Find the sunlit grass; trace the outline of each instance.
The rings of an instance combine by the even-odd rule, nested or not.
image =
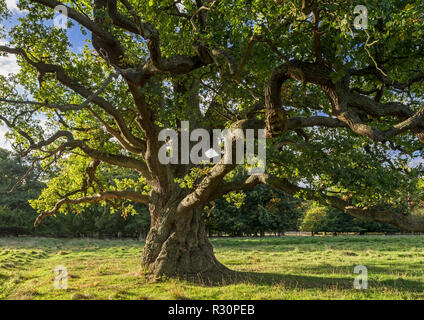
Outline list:
[[[0,299],[424,299],[424,261],[423,257],[424,237],[408,236],[339,236],[330,237],[234,238],[212,239],[218,259],[232,270],[239,271],[240,277],[233,281],[226,280],[218,285],[209,285],[171,279],[154,282],[149,281],[139,264],[143,243],[129,240],[54,239],[44,238],[0,238]],[[355,265],[365,265],[368,270],[368,290],[355,290],[352,281],[358,275],[353,272]],[[68,274],[68,289],[60,290],[53,288],[56,275],[53,271],[57,265],[67,266]]]

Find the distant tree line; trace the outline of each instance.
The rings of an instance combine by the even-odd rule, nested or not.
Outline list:
[[[24,176],[30,165],[21,161],[19,157],[4,149],[0,149],[0,235],[30,235],[64,237],[78,237],[82,236],[97,237],[103,236],[108,237],[134,237],[145,236],[149,228],[150,219],[147,207],[135,204],[136,214],[124,216],[117,214],[111,214],[107,207],[95,206],[88,207],[83,214],[61,214],[46,220],[35,229],[33,225],[37,214],[29,205],[28,200],[37,198],[45,184],[41,181],[37,168],[31,171],[13,193],[9,192],[19,179]]]
[[[398,232],[396,228],[387,224],[360,221],[337,210],[320,206],[312,202],[307,202],[285,194],[279,190],[275,190],[266,185],[260,185],[242,194],[238,193],[231,193],[225,197],[217,200],[204,210],[204,214],[207,230],[210,236],[251,236],[282,235],[287,231],[309,231],[313,233],[324,232],[336,233],[341,232]],[[33,224],[37,214],[29,205],[28,200],[36,198],[45,185],[39,175],[37,168],[31,171],[13,193],[9,192],[19,179],[24,176],[30,165],[7,150],[0,149],[0,236],[9,235],[26,235],[68,237],[127,237],[142,238],[146,236],[150,225],[150,219],[148,208],[144,205],[135,205],[135,214],[122,215],[118,213],[112,215],[107,207],[95,206],[87,207],[83,214],[60,214],[45,220],[35,229]]]

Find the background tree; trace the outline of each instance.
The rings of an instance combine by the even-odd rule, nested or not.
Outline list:
[[[38,181],[37,169],[30,172],[11,196],[10,192],[18,181],[28,172],[29,165],[16,156],[13,156],[9,151],[0,148],[0,234],[31,234],[33,222],[36,217],[36,213],[29,205],[28,200],[37,197],[43,187],[42,183]]]
[[[323,222],[326,217],[328,213],[328,212],[327,208],[320,206],[312,206],[306,210],[305,214],[299,227],[300,232],[301,231],[311,231],[313,236],[315,232],[323,231]]]
[[[298,221],[301,214],[297,207],[300,201],[291,197],[278,190],[272,190],[268,185],[259,185],[254,188],[244,193],[231,193],[220,199],[215,200],[211,206],[206,207],[205,212],[205,218],[206,228],[210,235],[253,236],[263,236],[267,233],[273,233],[276,235],[280,235],[287,231],[295,231],[298,227]]]
[[[338,232],[357,232],[361,233],[370,232],[398,232],[399,230],[393,226],[383,223],[368,221],[362,221],[345,214],[341,211],[330,207],[326,207],[309,202],[304,204],[302,210],[304,212],[300,220],[299,231],[308,231],[312,232],[312,235],[317,232],[333,232],[335,235]]]
[[[65,1],[70,22],[78,24],[91,40],[81,53],[72,51],[66,31],[51,27],[54,8],[61,3],[55,0],[20,0],[19,7],[29,11],[14,28],[0,52],[17,56],[21,69],[19,74],[2,79],[1,90],[0,120],[10,128],[15,147],[22,155],[41,162],[44,169],[53,166],[61,167],[61,174],[50,182],[37,201],[31,203],[40,213],[36,225],[44,218],[67,210],[68,205],[82,211],[89,203],[109,204],[129,211],[133,210],[129,202],[149,204],[151,226],[142,255],[142,264],[156,275],[224,274],[228,270],[217,261],[206,235],[202,214],[204,205],[230,192],[249,189],[259,184],[269,184],[287,193],[333,206],[352,216],[390,223],[401,229],[424,231],[424,220],[409,214],[407,197],[418,197],[417,181],[422,175],[422,166],[411,168],[408,161],[421,156],[424,124],[423,89],[423,1],[363,1],[369,12],[367,29],[358,30],[352,27],[354,1],[241,1],[197,0],[193,1],[155,0],[148,1],[122,0]],[[163,164],[158,161],[158,153],[163,144],[157,137],[162,128],[175,128],[182,137],[181,123],[190,120],[190,128],[266,128],[268,141],[267,170],[265,174],[249,176],[235,164],[227,164],[222,160],[212,164]],[[133,171],[135,177],[110,180],[106,177],[114,171],[119,174]],[[1,18],[8,17],[2,0]],[[176,150],[179,160],[187,155]]]

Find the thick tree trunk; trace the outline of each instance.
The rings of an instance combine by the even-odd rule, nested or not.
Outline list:
[[[208,239],[203,220],[201,208],[197,208],[181,216],[177,216],[177,209],[178,203],[162,209],[158,206],[151,206],[151,228],[147,237],[145,246],[143,250],[141,263],[143,267],[147,268],[155,277],[168,276],[187,277],[218,278],[229,273],[229,269],[223,266],[215,257],[211,243]]]

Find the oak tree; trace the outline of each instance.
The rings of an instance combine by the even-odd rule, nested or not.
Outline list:
[[[47,169],[54,165],[62,173],[52,180],[33,205],[40,213],[35,225],[45,218],[68,210],[81,211],[90,203],[111,204],[112,210],[131,211],[133,202],[150,205],[151,225],[140,263],[155,275],[220,275],[228,271],[215,257],[205,231],[202,215],[203,208],[212,201],[227,194],[241,192],[260,184],[268,184],[287,193],[335,207],[354,217],[390,223],[403,230],[424,231],[424,220],[411,214],[408,200],[420,197],[417,187],[423,168],[419,163],[423,153],[424,131],[424,42],[424,1],[363,0],[367,12],[357,13],[354,1],[273,0],[74,0],[19,0],[19,7],[25,10],[10,32],[0,29],[4,37],[1,53],[16,56],[21,68],[19,74],[2,77],[0,91],[0,120],[10,129],[9,136],[15,149]],[[245,165],[224,162],[193,164],[162,164],[157,157],[165,142],[160,142],[157,135],[165,128],[175,129],[182,140],[182,121],[189,121],[190,129],[266,129],[267,141],[266,173],[249,175]],[[79,27],[88,40],[83,49],[73,48],[69,29],[57,28],[51,23],[59,5],[68,17],[68,27]],[[1,19],[6,23],[10,17],[3,0],[0,4]],[[354,22],[359,14],[364,15],[358,24]],[[178,150],[178,158],[187,157]]]

